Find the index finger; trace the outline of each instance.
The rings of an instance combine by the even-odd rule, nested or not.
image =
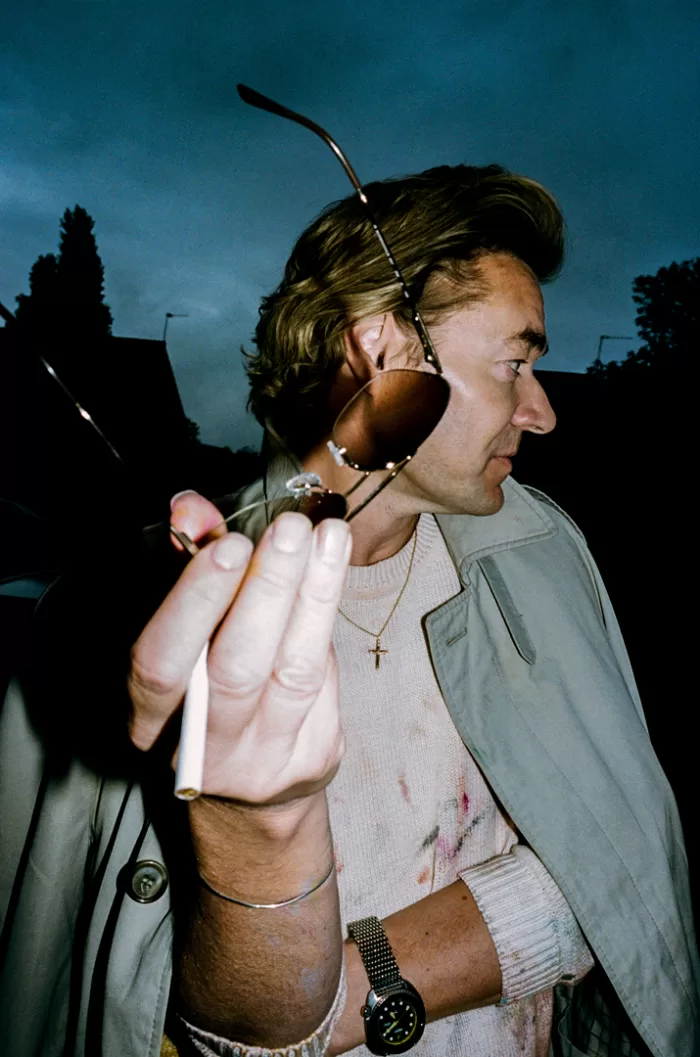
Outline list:
[[[350,531],[346,522],[330,519],[321,523],[313,532],[313,546],[297,553],[274,554],[275,535],[261,555],[267,561],[253,562],[237,597],[236,606],[229,611],[213,642],[210,657],[210,669],[217,690],[227,696],[256,701],[272,675],[276,683],[282,671],[287,673],[290,681],[306,686],[308,693],[318,692],[323,679],[333,625],[351,549]],[[282,520],[300,518],[295,514],[285,514],[274,524],[279,527]]]
[[[240,534],[228,534],[223,538],[209,545],[192,559],[133,647],[129,686],[133,707],[130,735],[139,748],[149,748],[173,712],[179,705],[197,658],[234,599],[251,555],[252,543]]]

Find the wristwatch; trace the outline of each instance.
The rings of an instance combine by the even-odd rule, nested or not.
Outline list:
[[[380,921],[375,917],[368,917],[348,924],[348,934],[357,946],[370,982],[370,989],[361,1012],[364,1020],[366,1044],[371,1053],[378,1055],[398,1054],[410,1050],[422,1037],[426,1022],[425,1006],[416,988],[401,977],[393,952]]]

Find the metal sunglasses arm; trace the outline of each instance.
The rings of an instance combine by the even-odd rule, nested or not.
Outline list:
[[[124,465],[124,461],[119,453],[109,440],[89,413],[79,402],[57,374],[54,369],[43,356],[39,355],[39,360],[49,374],[59,386],[78,412],[82,419],[88,423],[97,434],[109,450],[117,462]]]
[[[377,238],[392,268],[394,274],[401,287],[403,298],[411,312],[412,321],[421,342],[426,361],[432,365],[438,373],[442,374],[442,368],[437,354],[418,309],[411,296],[408,286],[389,246],[374,216],[363,188],[347,157],[326,130],[308,118],[293,111],[251,88],[239,83],[236,88],[242,100],[248,104],[299,124],[316,134],[327,144],[339,160],[357,193]]]
[[[320,126],[308,118],[289,109],[251,88],[242,84],[237,84],[237,90],[242,100],[246,103],[297,123],[313,132],[327,144],[337,157],[362,201],[366,204],[367,200],[361,184],[350,163],[342,151],[329,134]]]
[[[358,514],[380,493],[392,482],[411,460],[413,456],[407,456],[393,467],[391,471],[385,476],[377,487],[360,503],[346,514],[344,520],[349,522]],[[358,486],[353,486],[345,495],[346,497]],[[358,483],[362,483],[366,476]]]

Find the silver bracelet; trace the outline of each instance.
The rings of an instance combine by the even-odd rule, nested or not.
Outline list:
[[[284,901],[273,903],[251,903],[226,894],[217,889],[198,871],[198,877],[203,886],[212,894],[226,901],[252,909],[276,909],[293,905],[307,897],[322,887],[331,875],[334,869],[334,862],[332,861],[328,870],[322,879],[309,889],[296,896]]]

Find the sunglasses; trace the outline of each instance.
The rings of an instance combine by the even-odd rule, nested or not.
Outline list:
[[[225,531],[236,530],[239,518],[247,517],[246,535],[260,536],[262,528],[285,510],[295,510],[304,514],[315,524],[330,517],[352,520],[401,472],[440,421],[449,403],[450,387],[443,375],[439,358],[408,286],[373,212],[367,196],[345,154],[327,132],[314,122],[250,88],[239,83],[237,90],[242,100],[248,104],[304,126],[322,139],[336,155],[355,190],[367,218],[398,283],[422,349],[425,364],[435,372],[406,368],[379,369],[376,375],[360,388],[340,412],[333,427],[328,447],[336,463],[359,471],[363,476],[343,495],[326,488],[318,475],[301,469],[285,483],[285,496],[274,500],[264,500],[241,507],[195,544],[190,538],[172,527],[171,532],[191,554]],[[386,475],[374,490],[350,510],[348,499],[370,474],[386,470]],[[266,430],[293,463],[298,463],[286,444],[267,421]],[[254,512],[265,514],[263,519],[253,517]]]

